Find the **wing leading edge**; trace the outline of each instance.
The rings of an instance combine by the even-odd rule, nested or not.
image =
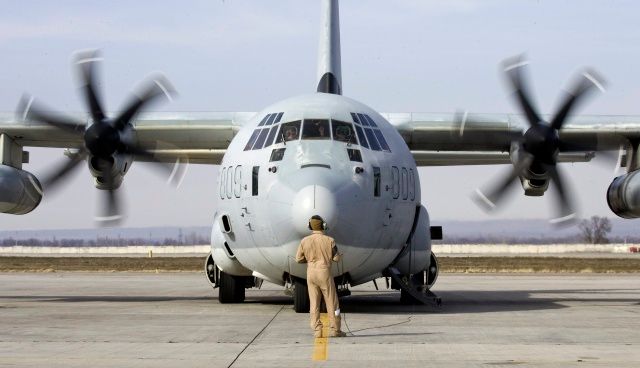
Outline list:
[[[174,162],[177,158],[187,158],[189,163],[219,164],[229,144],[242,125],[256,113],[247,112],[211,113],[212,112],[192,113],[161,112],[141,114],[133,125],[133,134],[139,145],[147,148],[153,152],[158,160],[170,162]],[[0,119],[0,135],[7,135],[15,144],[26,147],[76,148],[83,144],[79,136],[62,131],[45,124],[38,123],[17,121],[13,114],[1,114]],[[88,117],[81,117],[81,120],[86,121]]]
[[[383,116],[394,125],[407,144],[419,166],[466,165],[504,164],[511,163],[509,156],[512,142],[522,136],[528,126],[522,116],[506,114],[473,114],[384,113]],[[559,162],[583,162],[592,159],[595,151],[617,150],[640,138],[640,116],[576,116],[564,126],[560,134],[563,144],[560,148]]]
[[[506,114],[476,114],[461,118],[460,114],[408,113],[382,113],[384,117],[394,125],[407,144],[419,166],[472,165],[506,164],[511,162],[509,156],[512,141],[526,131],[526,124],[522,116]],[[133,131],[139,144],[153,151],[158,159],[172,163],[177,158],[187,158],[190,163],[219,164],[230,142],[245,122],[256,113],[250,112],[204,112],[190,113],[159,112],[142,114],[133,125]],[[559,162],[585,162],[594,157],[594,151],[605,150],[617,150],[635,140],[640,140],[640,116],[578,116],[565,125],[560,134],[562,141],[567,143],[560,149]],[[6,135],[15,143],[24,147],[74,148],[84,143],[77,136],[53,128],[45,124],[17,121],[13,114],[0,114],[0,134]]]

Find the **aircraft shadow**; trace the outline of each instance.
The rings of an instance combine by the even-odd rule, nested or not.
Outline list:
[[[538,290],[478,291],[440,291],[436,294],[443,299],[441,308],[428,305],[405,305],[400,303],[400,293],[396,291],[354,292],[349,296],[340,299],[340,306],[343,313],[368,314],[408,314],[431,313],[454,314],[477,313],[562,309],[572,307],[567,303],[627,303],[631,305],[640,305],[640,300],[636,297],[639,291],[635,289],[626,289],[608,290],[596,289],[592,290],[584,289],[575,290],[568,289],[564,290]],[[273,296],[262,296],[257,293],[250,296],[245,303],[249,303],[273,305],[293,305],[292,298],[283,295]],[[629,297],[606,297],[613,294],[629,294]],[[545,297],[537,296],[544,293]]]
[[[93,295],[67,295],[63,296],[45,295],[39,295],[29,296],[21,295],[17,296],[9,295],[2,295],[0,299],[11,299],[35,301],[48,302],[65,302],[70,303],[93,302],[113,302],[136,303],[161,302],[182,301],[203,301],[213,299],[209,296],[192,297],[188,296],[181,297],[175,296],[129,296]]]
[[[520,311],[572,308],[568,303],[627,303],[631,305],[640,305],[637,289],[601,290],[587,290],[583,289],[575,290],[518,290],[496,291],[435,291],[442,300],[442,306],[439,308],[427,305],[406,305],[400,304],[399,292],[355,293],[348,297],[341,299],[341,308],[345,313],[390,314],[442,313],[447,314],[484,313]],[[629,293],[629,297],[607,297],[608,295]]]
[[[627,303],[631,305],[640,305],[640,300],[636,297],[639,293],[637,289],[614,289],[610,290],[594,289],[569,289],[565,290],[521,290],[483,291],[455,290],[438,291],[437,295],[443,299],[441,308],[428,305],[405,305],[400,303],[400,293],[396,291],[354,291],[351,295],[340,299],[341,308],[344,313],[367,314],[407,314],[434,313],[453,314],[502,312],[559,309],[572,307],[567,303]],[[217,295],[193,296],[165,296],[89,295],[1,295],[0,300],[16,299],[43,302],[58,302],[75,303],[98,302],[143,303],[182,301],[205,302],[217,302]],[[247,292],[246,304],[281,305],[293,306],[292,298],[279,291],[253,290]],[[616,297],[607,297],[615,293]]]

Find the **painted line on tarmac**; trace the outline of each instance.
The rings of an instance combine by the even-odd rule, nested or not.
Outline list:
[[[328,357],[328,346],[329,340],[328,336],[329,332],[329,321],[328,317],[326,313],[321,313],[320,319],[323,325],[322,332],[322,337],[315,338],[314,344],[314,348],[312,356],[312,360],[317,361],[326,361]]]

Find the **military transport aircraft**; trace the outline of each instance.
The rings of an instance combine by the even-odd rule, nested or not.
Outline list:
[[[381,113],[342,94],[338,0],[324,0],[316,92],[280,101],[256,113],[139,113],[151,103],[171,96],[174,91],[167,79],[159,75],[150,79],[117,115],[107,115],[96,87],[96,66],[100,59],[97,51],[78,52],[75,59],[88,111],[87,116],[70,116],[54,113],[32,97],[25,97],[18,107],[16,116],[0,123],[0,212],[21,215],[36,209],[46,191],[61,183],[67,174],[86,161],[97,188],[105,192],[105,205],[98,220],[115,224],[121,217],[117,191],[134,161],[154,162],[174,181],[179,180],[185,163],[221,165],[216,189],[220,200],[212,228],[211,253],[204,264],[208,279],[219,289],[219,302],[243,302],[246,288],[259,287],[264,280],[284,286],[293,294],[295,311],[309,311],[304,266],[293,260],[300,239],[309,233],[307,220],[313,215],[321,215],[344,257],[332,270],[340,293],[347,294],[348,286],[361,284],[383,276],[392,277],[392,287],[401,289],[402,301],[437,301],[428,290],[437,279],[438,263],[431,251],[431,240],[440,236],[439,228],[431,227],[428,211],[422,203],[417,166],[447,165],[508,164],[512,170],[490,187],[477,190],[477,201],[490,210],[498,205],[511,185],[519,181],[527,196],[542,196],[553,186],[558,193],[557,212],[551,222],[562,223],[576,218],[558,162],[588,162],[597,152],[621,150],[618,165],[626,168],[626,173],[613,179],[606,196],[612,212],[624,218],[640,218],[640,187],[639,164],[640,118],[584,116],[569,117],[588,94],[603,88],[603,81],[594,71],[586,70],[578,77],[554,116],[541,116],[532,104],[523,74],[526,63],[521,57],[509,59],[502,65],[523,115],[500,115]],[[28,156],[23,147],[65,147],[68,158],[49,175],[39,178],[21,168]]]

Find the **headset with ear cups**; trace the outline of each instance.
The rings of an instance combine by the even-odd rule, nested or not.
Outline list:
[[[322,221],[322,229],[323,231],[327,229],[327,225],[325,221],[323,220],[321,216],[317,215],[313,215],[308,222],[308,228],[309,230],[313,230],[311,226],[310,220],[313,219],[319,220]]]

